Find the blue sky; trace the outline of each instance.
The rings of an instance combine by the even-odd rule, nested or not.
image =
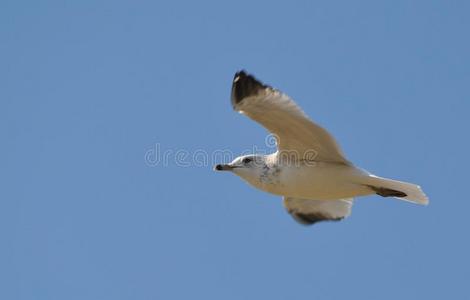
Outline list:
[[[468,1],[366,1],[234,2],[80,1],[1,1],[0,6],[0,136],[2,140],[0,173],[1,299],[433,299],[461,299],[468,294],[470,260],[468,180],[470,72],[469,6]],[[171,159],[165,164],[149,164],[145,154],[158,146],[164,152],[182,150],[190,154],[227,149],[236,154],[256,146],[264,150],[265,129],[231,110],[229,99],[232,75],[242,68],[291,95],[312,118],[336,136],[350,160],[377,175],[419,183],[431,199],[428,208],[377,196],[358,199],[351,217],[343,222],[319,224],[310,228],[297,225],[285,211],[279,198],[253,189],[234,176],[212,172],[212,162],[182,166]]]

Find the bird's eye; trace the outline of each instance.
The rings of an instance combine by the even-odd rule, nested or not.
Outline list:
[[[243,164],[247,164],[251,162],[252,160],[252,158],[244,158],[242,161]]]

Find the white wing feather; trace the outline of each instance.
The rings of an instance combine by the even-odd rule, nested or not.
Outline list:
[[[306,225],[310,225],[322,221],[338,221],[350,215],[353,202],[353,198],[334,200],[321,200],[303,199],[288,197],[284,197],[284,206],[294,219],[300,223]]]
[[[276,136],[278,144],[279,151],[295,151],[300,159],[311,159],[316,161],[331,162],[350,164],[342,152],[339,146],[331,135],[324,129],[312,121],[308,117],[289,96],[260,82],[252,76],[242,71],[236,74],[234,80],[232,88],[232,103],[235,110],[247,116],[260,124]]]

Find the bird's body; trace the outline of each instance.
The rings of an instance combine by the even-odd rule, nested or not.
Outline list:
[[[277,194],[291,197],[307,199],[315,199],[330,200],[347,198],[364,195],[372,194],[371,190],[360,183],[367,175],[355,167],[341,164],[322,162],[318,162],[314,164],[286,165],[280,173],[280,183],[281,188]]]
[[[313,122],[300,109],[291,98],[281,92],[261,83],[252,76],[242,71],[235,75],[232,90],[232,104],[235,109],[263,125],[277,137],[278,152],[268,155],[248,155],[239,157],[227,165],[217,165],[216,170],[226,170],[231,171],[255,187],[266,192],[284,197],[284,204],[289,213],[300,223],[310,224],[326,220],[341,220],[350,214],[354,197],[376,194],[385,197],[394,197],[420,204],[428,204],[427,198],[417,185],[378,177],[358,168],[347,159],[332,136],[324,129]]]
[[[261,190],[277,195],[308,199],[321,199],[326,200],[347,198],[362,195],[374,194],[373,190],[359,183],[368,177],[368,173],[353,166],[343,164],[323,162],[308,162],[284,163],[276,158],[279,153],[277,152],[266,157],[266,167],[264,167],[260,176],[257,176],[245,178],[248,183]]]

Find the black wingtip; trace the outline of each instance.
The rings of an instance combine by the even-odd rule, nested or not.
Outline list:
[[[291,213],[292,217],[299,223],[303,225],[308,226],[313,225],[319,222],[330,221],[336,222],[344,219],[343,217],[335,218],[328,217],[321,214],[309,214],[295,213]]]
[[[381,187],[370,186],[371,189],[375,191],[377,195],[379,195],[383,197],[397,197],[401,198],[409,196],[407,194],[401,191],[396,190],[387,188]]]
[[[258,94],[259,91],[268,87],[268,86],[264,84],[258,80],[253,76],[249,74],[244,70],[239,70],[235,75],[233,80],[232,91],[232,102],[233,106],[239,103],[245,98],[254,95]]]

